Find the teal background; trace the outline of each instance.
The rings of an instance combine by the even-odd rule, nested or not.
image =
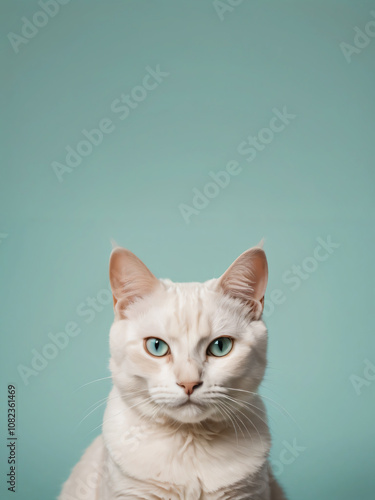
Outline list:
[[[77,389],[88,382],[108,376],[108,333],[112,318],[111,304],[104,305],[89,324],[77,311],[79,305],[108,286],[108,262],[111,238],[135,252],[157,276],[182,281],[204,280],[220,275],[239,254],[265,237],[270,270],[269,291],[281,289],[285,298],[266,319],[270,334],[269,367],[262,392],[274,402],[268,401],[274,442],[271,459],[278,461],[287,441],[305,448],[292,463],[281,466],[279,477],[291,500],[369,500],[374,498],[375,381],[368,381],[357,396],[349,377],[363,374],[365,358],[375,363],[373,312],[374,295],[374,72],[375,38],[348,63],[340,48],[340,42],[353,43],[355,25],[362,29],[370,20],[375,1],[244,1],[219,19],[212,1],[161,0],[157,1],[71,1],[16,54],[7,39],[8,32],[21,33],[21,16],[32,17],[40,8],[35,1],[8,0],[1,3],[1,33],[3,66],[2,139],[3,147],[0,205],[1,332],[2,338],[0,368],[1,498],[52,500],[84,449],[99,432],[104,406],[97,408],[78,426],[93,404],[106,396],[111,385],[107,379]],[[116,129],[59,184],[50,163],[64,161],[64,147],[75,146],[83,138],[80,130],[95,128],[104,117],[111,118]],[[192,189],[204,190],[211,171],[223,170],[229,160],[238,160],[243,170],[187,225],[178,208],[181,203],[192,204]],[[31,349],[39,350],[70,321],[75,321],[82,330],[26,387],[18,373],[19,364],[31,366]],[[8,383],[17,385],[18,437],[17,494],[6,492],[6,392]],[[250,134],[254,135],[269,124],[274,108],[285,107],[297,117],[250,163],[236,151],[239,144]],[[157,67],[170,74],[123,122],[111,109],[111,102],[143,81],[146,66]],[[340,245],[294,292],[282,275],[314,253],[318,239],[329,236]],[[278,409],[281,404],[294,420]]]

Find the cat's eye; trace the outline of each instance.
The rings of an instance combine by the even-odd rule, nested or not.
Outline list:
[[[160,357],[164,356],[169,353],[169,347],[167,343],[160,339],[156,338],[148,338],[145,342],[145,347],[149,354],[153,355],[154,356]]]
[[[233,340],[229,337],[220,337],[211,342],[207,350],[207,354],[210,355],[217,357],[221,357],[226,355],[232,350],[233,344]]]

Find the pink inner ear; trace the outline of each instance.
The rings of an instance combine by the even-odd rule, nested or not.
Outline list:
[[[224,292],[233,297],[238,298],[246,302],[254,301],[261,302],[265,294],[268,278],[268,266],[265,252],[260,248],[256,247],[248,250],[239,256],[223,275],[220,279],[220,286]]]
[[[157,279],[138,257],[128,250],[120,247],[113,249],[110,259],[110,264],[109,268],[110,280],[114,301],[114,307],[117,306],[117,309],[125,309],[129,303],[133,302],[137,298],[141,297],[149,293],[155,288],[158,283]]]

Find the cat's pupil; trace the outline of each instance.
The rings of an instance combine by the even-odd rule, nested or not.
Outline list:
[[[220,338],[217,342],[217,344],[221,352],[223,349],[223,342]]]
[[[155,340],[155,350],[157,351],[159,348],[160,347],[159,342],[158,340]]]

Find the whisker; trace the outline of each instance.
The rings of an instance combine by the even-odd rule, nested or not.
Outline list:
[[[222,412],[220,408],[217,404],[213,403],[213,406],[219,411],[222,416],[223,416],[224,420],[226,420],[226,415]]]
[[[153,399],[150,395],[150,397],[137,403],[136,404],[129,407],[127,407],[114,415],[111,416],[104,420],[101,424],[90,431],[90,433],[101,427],[102,427],[103,424],[109,420],[116,417],[117,416],[135,407],[141,405],[139,404],[144,404],[149,402]]]
[[[256,431],[259,437],[263,447],[264,445],[264,444],[261,436],[256,426],[249,417],[238,409],[236,407],[236,411],[238,411],[242,415],[249,421]],[[227,402],[227,404],[234,408],[231,404]]]
[[[235,422],[232,418],[230,413],[226,407],[225,409],[225,406],[220,403],[222,402],[218,402],[215,404],[218,404],[221,408],[223,411],[228,417],[232,423],[236,437],[237,444],[237,448],[239,445],[238,436],[236,427]],[[242,430],[241,431],[242,433]]]
[[[104,398],[98,401],[89,407],[88,407],[86,411],[91,409],[94,405],[95,407],[86,415],[85,415],[77,425],[75,429],[76,430],[86,418],[90,415],[96,410],[102,406],[106,403],[111,401],[115,399],[123,397],[122,395],[118,395],[110,398],[107,396]],[[144,391],[137,391],[133,393],[131,393],[132,395],[137,394],[144,393],[142,392],[147,392],[147,390],[142,390]],[[96,404],[99,403],[101,404]]]
[[[84,384],[79,387],[73,391],[73,393],[77,392],[79,390],[84,387],[96,382],[104,380],[107,380],[112,378],[112,375],[110,375],[110,376],[97,379]]]
[[[238,400],[229,396],[230,395],[222,395],[226,398],[235,403],[241,404],[248,405],[252,408],[259,409],[257,410],[262,411],[266,416],[266,412],[265,412],[256,406],[246,401]],[[248,410],[253,413],[258,418],[267,426],[269,426],[268,425],[267,421],[257,414],[250,409]]]
[[[128,399],[132,396],[138,395],[146,392],[148,393],[149,392],[148,389],[144,389],[142,390],[130,392],[125,392],[127,393],[123,396],[128,398],[126,399]]]
[[[111,401],[120,397],[124,397],[121,395],[119,395],[109,398],[108,394],[106,397],[89,406],[86,410],[87,411],[94,407],[96,404],[97,406],[84,417],[81,420],[77,425],[75,429],[76,430],[83,421],[91,414],[97,409],[99,408],[107,402]],[[133,395],[138,394],[145,392],[148,392],[146,388],[145,390],[137,391],[129,394]]]
[[[231,405],[226,401],[222,401],[222,403],[231,414],[232,416],[240,421],[242,425],[244,424],[237,414],[237,410],[238,409]],[[252,438],[251,434],[250,434],[248,429],[245,424],[245,429],[250,437]],[[245,437],[244,434],[243,437]],[[234,411],[235,409],[236,411]]]
[[[99,400],[93,404],[88,407],[85,411],[87,411],[91,409],[93,407],[99,403],[103,401],[106,401],[108,397],[108,395],[104,398]]]
[[[235,400],[235,402],[239,402],[244,403],[258,410],[265,415],[268,413],[263,409],[247,401],[242,400],[238,400],[234,398],[231,398]],[[229,395],[223,392],[219,391],[216,393],[212,393],[215,394],[215,397],[211,399],[216,399],[217,398],[219,399],[224,395],[229,397]],[[211,398],[209,398],[210,401]]]
[[[97,409],[105,404],[107,400],[108,396],[107,397],[103,399],[105,400],[100,400],[103,402],[101,402],[87,414],[83,417],[77,425],[74,430],[77,430],[78,428],[83,422],[85,420]],[[91,405],[90,409],[92,407]],[[118,397],[120,397],[119,395]]]
[[[233,419],[231,417],[222,405],[218,402],[216,402],[215,405],[216,407],[220,412],[223,416],[225,421],[229,420],[234,430],[236,436],[237,446],[239,446],[238,436],[237,434],[237,430],[234,423]]]
[[[152,414],[150,418],[151,420],[155,420],[157,417],[157,416],[160,412],[163,407],[164,409],[164,405],[159,405],[161,406],[158,406],[154,409]]]
[[[246,431],[251,439],[252,441],[253,439],[253,438],[249,431],[249,430],[242,420],[237,414],[235,411],[234,411],[230,409],[235,407],[229,405],[227,402],[224,401],[222,402],[229,412],[231,412],[232,416],[239,421]],[[245,438],[245,436],[243,433],[243,437]],[[229,406],[231,407],[228,407]]]
[[[247,401],[237,399],[228,395],[224,395],[232,401],[236,403],[250,407],[249,409],[250,413],[252,413],[258,418],[266,425],[268,426],[268,422],[262,418],[262,416],[257,413],[253,410],[252,409],[258,410],[266,419],[268,416],[266,411],[251,403]],[[271,415],[269,418],[273,420],[274,420]]]
[[[294,424],[298,427],[298,425],[294,418],[290,415],[288,411],[279,403],[268,397],[254,392],[242,389],[233,388],[223,387],[224,389],[236,391],[243,392],[257,396],[258,396],[267,400],[276,405],[276,409],[278,409],[292,420]]]
[[[279,396],[279,394],[277,394],[274,390],[269,387],[262,382],[260,389],[263,389],[269,391],[274,394],[274,395]],[[269,382],[270,381],[267,381],[267,385]]]
[[[220,393],[220,395],[212,399],[220,399],[222,397],[229,399],[231,401],[240,405],[245,409],[249,410],[251,414],[252,413],[263,422],[268,427],[268,423],[256,412],[253,410],[255,409],[261,412],[264,416],[268,416],[267,415],[266,411],[251,403],[246,401],[236,399],[231,397],[226,394]],[[271,415],[269,418],[275,422]],[[246,408],[248,407],[245,405],[247,405],[251,408]]]

